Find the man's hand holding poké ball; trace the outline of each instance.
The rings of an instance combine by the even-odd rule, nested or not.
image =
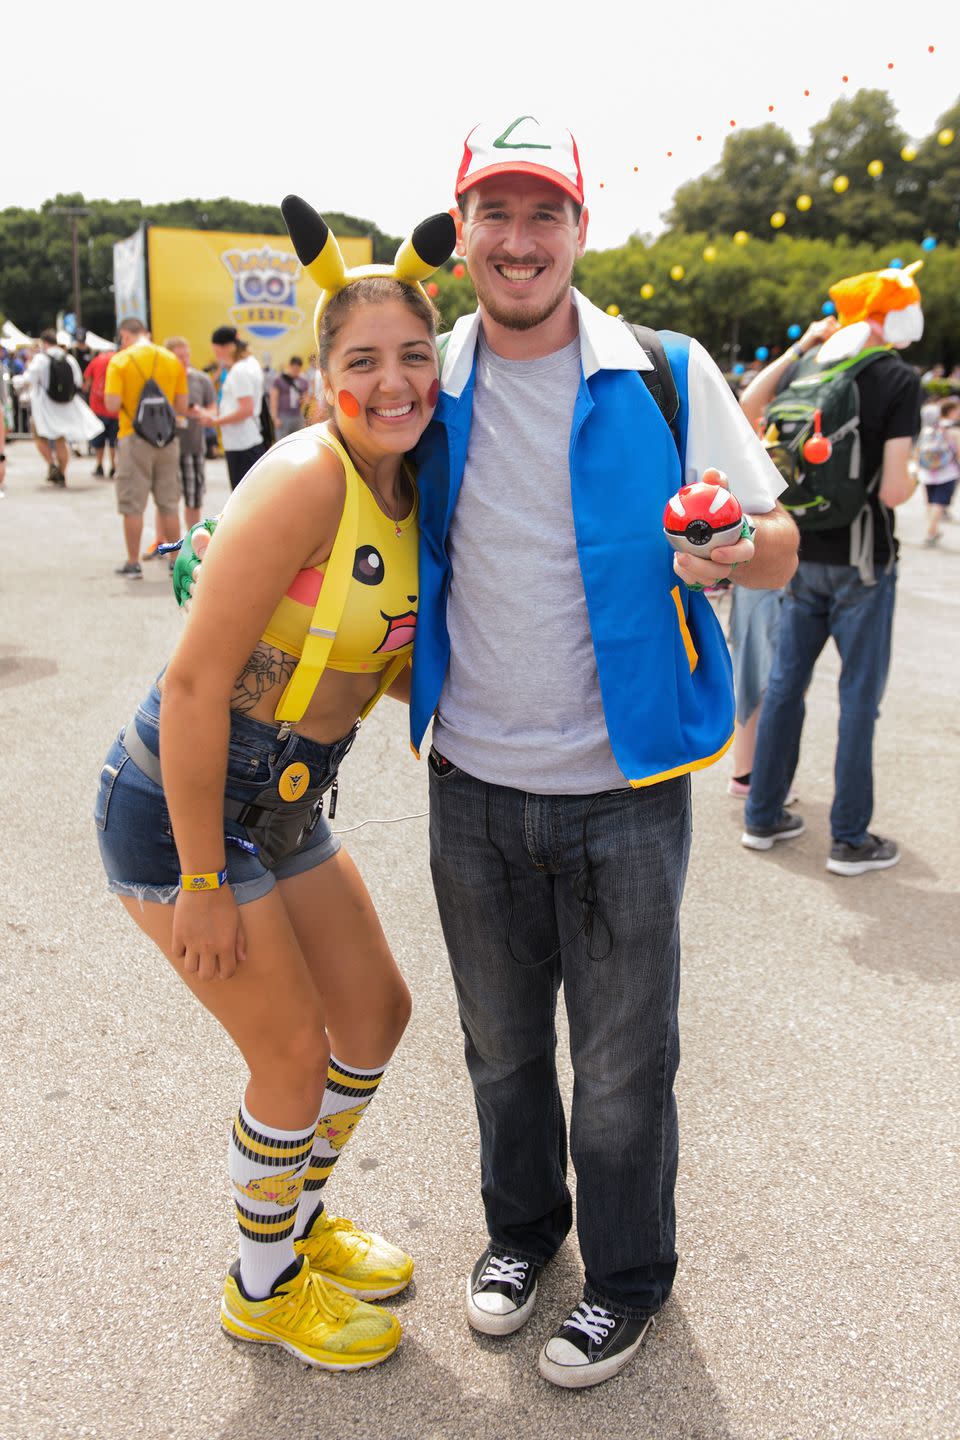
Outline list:
[[[700,481],[684,487],[668,502],[664,514],[664,534],[675,551],[674,571],[690,589],[700,590],[728,581],[735,567],[748,563],[754,557],[753,526],[734,495],[726,487],[726,477],[717,469],[707,469]]]

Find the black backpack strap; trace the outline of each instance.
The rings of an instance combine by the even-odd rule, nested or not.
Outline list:
[[[679,410],[679,397],[673,374],[660,337],[656,330],[645,326],[633,324],[623,320],[652,363],[653,370],[637,371],[671,430],[679,453],[683,453],[677,426]]]

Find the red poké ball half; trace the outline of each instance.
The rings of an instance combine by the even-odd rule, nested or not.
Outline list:
[[[724,486],[701,481],[681,488],[668,502],[664,512],[663,523],[664,534],[672,547],[676,550],[704,557],[717,547],[735,543],[739,539],[742,523],[742,511],[740,503]]]

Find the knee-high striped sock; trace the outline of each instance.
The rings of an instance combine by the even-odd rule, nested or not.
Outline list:
[[[240,1272],[244,1291],[253,1299],[265,1298],[279,1275],[295,1262],[294,1226],[316,1128],[290,1132],[266,1125],[252,1117],[242,1103],[231,1134],[228,1163],[240,1233]]]
[[[309,1165],[296,1217],[295,1239],[308,1232],[314,1218],[323,1208],[322,1192],[343,1150],[376,1092],[385,1068],[361,1069],[344,1065],[336,1057],[331,1056],[324,1095]]]

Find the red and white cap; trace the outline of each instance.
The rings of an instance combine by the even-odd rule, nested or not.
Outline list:
[[[521,174],[535,176],[556,185],[582,206],[584,198],[582,175],[576,142],[568,129],[548,123],[542,125],[533,115],[521,115],[512,119],[504,126],[484,122],[474,127],[467,137],[456,183],[456,196],[482,181],[498,174]]]

